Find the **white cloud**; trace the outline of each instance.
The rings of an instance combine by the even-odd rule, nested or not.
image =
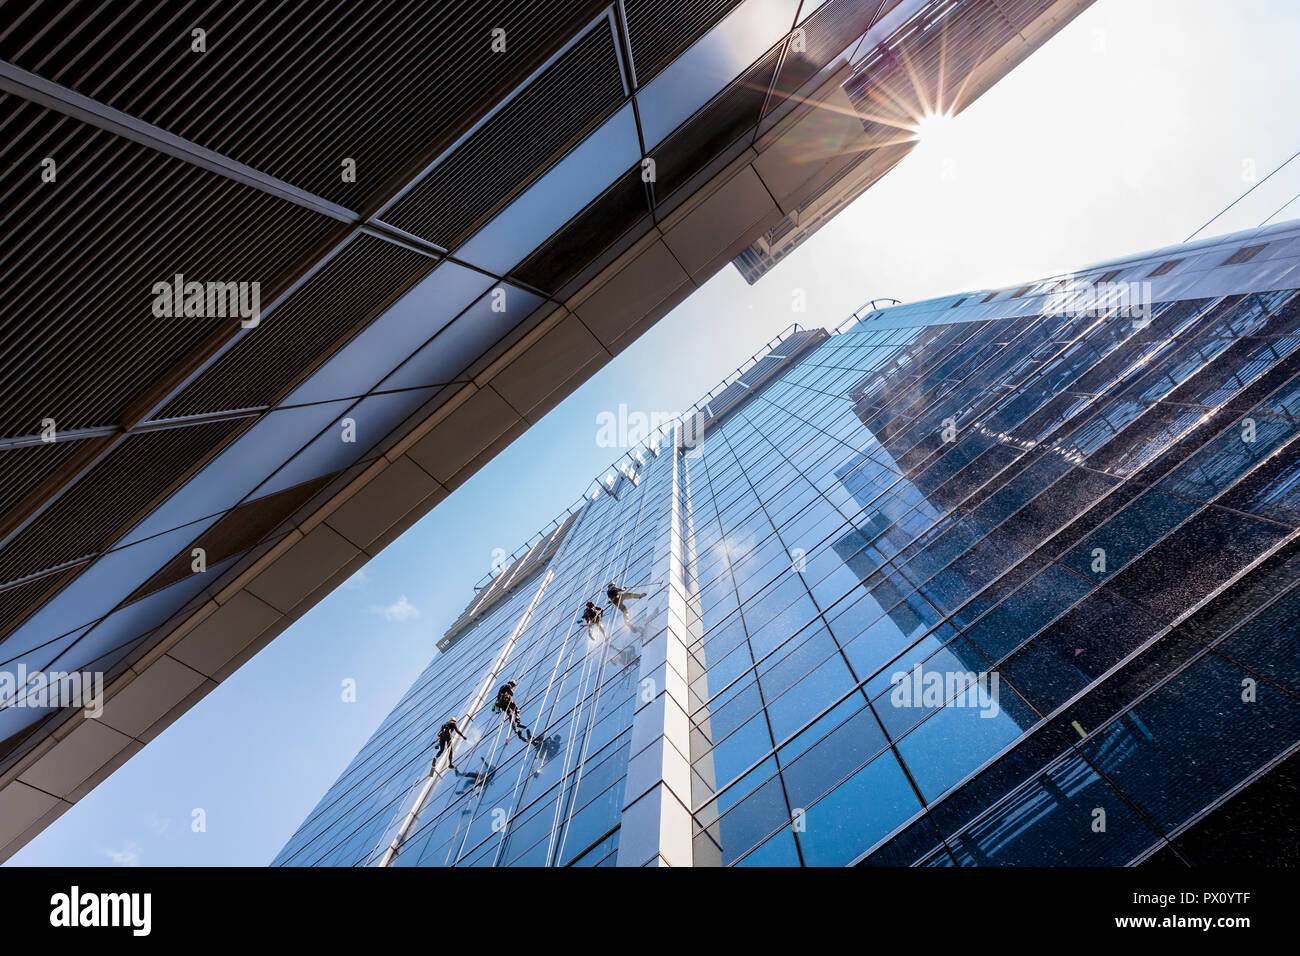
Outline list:
[[[372,608],[375,613],[383,615],[391,623],[403,622],[418,617],[420,612],[417,607],[410,602],[403,593],[396,602],[386,606],[380,606]]]
[[[156,814],[151,812],[142,818],[143,823],[156,835],[162,836],[167,834],[170,830],[172,822],[170,818],[161,818]]]
[[[140,863],[140,847],[137,842],[128,840],[124,844],[122,850],[115,850],[111,848],[106,848],[102,851],[117,865],[127,867],[138,867]]]
[[[370,582],[370,577],[364,567],[359,569],[351,576],[343,582],[342,587],[346,589],[353,590],[360,589]]]

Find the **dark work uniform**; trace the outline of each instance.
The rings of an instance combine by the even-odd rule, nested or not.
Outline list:
[[[626,625],[631,629],[632,626],[628,610],[624,601],[628,599],[644,598],[646,594],[636,593],[611,585],[606,592],[609,602],[621,612]]]
[[[588,607],[583,610],[581,621],[587,625],[589,632],[594,639],[595,633],[598,629],[602,638],[604,637],[604,631],[601,621],[603,614],[603,610],[598,608]]]
[[[497,709],[504,713],[509,720],[513,731],[523,740],[529,739],[531,735],[527,728],[520,723],[520,713],[518,705],[513,701],[513,688],[507,684],[498,689],[496,701]]]
[[[452,733],[459,735],[463,740],[467,739],[453,721],[449,721],[439,728],[437,739],[437,748],[433,762],[434,768],[444,749],[448,752],[449,760],[449,767],[454,767],[454,755],[452,749]]]

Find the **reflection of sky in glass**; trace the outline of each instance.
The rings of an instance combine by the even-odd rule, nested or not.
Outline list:
[[[928,604],[914,594],[910,601],[891,609],[890,613],[879,616],[875,621],[843,645],[846,656],[857,670],[864,675],[873,674],[924,633],[933,622],[917,610],[930,611]],[[839,634],[847,634],[856,629],[860,621],[879,614],[880,606],[870,595],[860,601],[864,613],[861,617],[855,612],[832,622],[832,628]]]
[[[924,796],[931,801],[963,779],[1020,736],[1033,719],[1032,712],[1005,682],[1000,682],[998,690],[998,710],[995,717],[987,717],[983,709],[966,706],[944,706],[896,745]]]
[[[493,284],[491,278],[453,263],[444,262],[406,294],[402,299],[359,334],[293,392],[283,403],[290,405],[360,395],[368,391]]]
[[[646,148],[651,149],[761,56],[791,29],[798,4],[792,0],[748,0],[646,85],[637,95]]]
[[[1084,87],[1079,78],[1087,78],[1088,84],[1102,83],[1102,89],[1089,88],[1085,103],[1098,103],[1103,110],[1112,101],[1120,103],[1126,102],[1123,96],[1111,97],[1104,83],[1111,83],[1112,88],[1125,87],[1124,94],[1131,98],[1133,91],[1144,88],[1144,82],[1153,76],[1178,76],[1179,64],[1170,64],[1169,51],[1161,51],[1160,44],[1146,43],[1141,29],[1129,31],[1127,46],[1111,43],[1107,60],[1113,66],[1120,62],[1124,67],[1100,71],[1088,68],[1089,63],[1095,64],[1095,54],[1089,53],[1088,34],[1096,21],[1086,17],[1071,26],[1073,33],[1063,33],[1054,50],[1042,55],[1047,59],[1033,58],[999,87],[998,97],[989,97],[984,104],[985,114],[974,128],[974,136],[966,138],[967,153],[954,157],[962,171],[958,184],[947,190],[912,188],[918,182],[933,184],[935,173],[923,162],[914,162],[915,156],[891,176],[903,175],[903,179],[884,189],[876,188],[872,196],[842,217],[833,236],[828,231],[824,242],[825,248],[835,247],[836,255],[850,265],[826,278],[840,282],[840,286],[849,288],[851,297],[862,291],[860,271],[850,267],[864,256],[873,256],[877,273],[890,275],[907,288],[894,288],[892,285],[887,291],[909,300],[954,291],[943,285],[950,277],[936,272],[916,276],[916,270],[906,268],[909,262],[916,261],[918,245],[931,258],[943,259],[942,250],[936,255],[933,243],[948,244],[948,258],[967,262],[973,273],[982,268],[984,274],[996,277],[988,281],[1009,281],[1022,278],[1021,266],[1027,261],[1037,270],[1041,250],[1024,236],[1035,236],[1035,231],[1008,216],[994,222],[995,231],[1000,228],[996,241],[989,242],[989,217],[976,215],[972,210],[961,216],[951,216],[953,202],[960,204],[967,197],[985,198],[1000,192],[989,188],[987,175],[994,166],[976,164],[981,149],[987,150],[987,144],[1014,138],[1015,130],[1023,125],[1023,115],[1052,110],[1052,104],[1075,100],[1072,94]],[[1114,251],[1114,232],[1105,224],[1115,222],[1116,216],[1096,215],[1095,203],[1106,203],[1106,192],[1114,169],[1087,169],[1075,179],[1087,187],[1074,191],[1074,196],[1052,195],[1062,178],[1076,170],[1062,172],[1061,162],[1068,162],[1068,156],[1057,157],[1060,161],[1047,168],[1053,183],[1025,182],[1026,172],[1035,172],[1032,168],[1017,169],[1018,182],[1008,184],[1018,194],[1025,194],[1027,189],[1040,202],[1021,203],[1021,209],[1042,208],[1051,204],[1060,219],[1068,220],[1073,227],[1056,261],[1069,264],[1097,259]],[[1166,131],[1167,136],[1155,137],[1143,136],[1140,131],[1125,138],[1135,149],[1126,151],[1120,160],[1110,157],[1115,168],[1140,180],[1142,169],[1163,168],[1167,172],[1171,165],[1159,163],[1159,156],[1143,156],[1144,144],[1148,153],[1177,153],[1182,148],[1177,136],[1186,133],[1194,138],[1197,130],[1205,127],[1195,121],[1179,122]],[[774,293],[764,282],[751,289],[742,289],[753,301],[752,312],[746,314],[743,302],[734,307],[740,318],[727,309],[720,314],[710,314],[711,303],[696,301],[696,312],[681,321],[697,322],[702,329],[708,321],[751,327],[758,316],[766,318],[764,297],[777,300],[778,308],[785,311],[769,328],[773,332],[788,322],[788,308],[785,296]],[[328,621],[329,626],[320,631],[321,645],[326,651],[331,641],[346,649],[356,632],[356,622],[345,618],[345,613],[367,616],[371,598],[351,594],[346,604],[339,599],[332,607],[317,610],[315,620]],[[1223,167],[1225,158],[1228,164],[1237,163],[1236,152],[1229,156],[1214,155],[1212,150],[1182,150],[1198,162],[1187,164],[1183,174],[1192,181],[1186,190],[1149,191],[1146,197],[1154,205],[1144,222],[1161,222],[1162,204],[1170,206],[1169,196],[1179,195],[1184,206],[1187,192],[1196,193],[1198,176],[1206,181],[1213,181],[1213,177],[1201,175],[1205,168]],[[475,527],[476,538],[471,534],[462,536],[467,553],[484,553],[498,543],[515,544],[514,532],[526,525],[529,530],[553,516],[544,506],[544,513],[528,513],[523,519],[510,514],[510,520],[519,528]],[[132,771],[134,778],[119,777],[114,788],[101,788],[96,797],[101,802],[95,808],[107,821],[111,810],[121,807],[122,795],[136,794],[155,789],[161,783],[158,774],[141,774],[139,761]],[[81,852],[86,856],[97,852],[99,844],[88,846],[66,830],[48,830],[43,843],[28,853],[31,862],[42,862],[77,843],[82,844]],[[602,467],[607,463],[602,456],[593,466],[573,465],[571,451],[558,440],[551,440],[571,428],[565,422],[556,423],[552,415],[552,432],[538,445],[548,450],[556,449],[552,457],[570,459],[565,472],[562,468],[556,470],[563,476],[576,474],[585,481],[591,468]],[[445,601],[448,607],[438,607],[435,611],[422,607],[421,627],[431,620],[448,620],[459,610],[463,602],[462,590],[467,590],[468,584],[445,583],[435,600]],[[806,269],[788,279],[770,277],[765,282],[780,281],[792,285],[807,284],[819,269],[826,273],[824,257],[807,254],[803,262],[786,261],[785,270]],[[391,550],[377,576],[395,579],[409,590],[410,584],[398,575],[410,573],[410,567],[419,563],[408,560],[407,552],[394,556]],[[1233,215],[1241,211],[1252,226],[1288,198],[1294,189],[1275,200],[1271,195],[1260,210],[1247,212],[1244,208],[1255,199],[1265,199],[1266,187],[1249,196],[1249,201],[1233,210]],[[664,378],[655,362],[630,362],[623,380],[634,384]],[[1223,97],[1212,89],[1197,91],[1184,99],[1209,115],[1218,110],[1223,113]],[[970,228],[984,233],[974,241],[958,227],[934,230],[932,210],[917,208],[918,198],[949,214],[943,220],[949,226],[978,223],[978,226]],[[265,844],[254,839],[224,841],[223,845],[238,846],[243,856],[222,859],[264,862]],[[207,714],[193,714],[184,727],[177,727],[172,733],[190,734],[194,740],[211,731]],[[873,222],[891,222],[893,229],[893,239],[886,247],[871,244],[874,237],[868,225]],[[433,524],[444,519],[432,518],[414,533],[436,544],[448,533],[441,524]],[[1224,115],[1237,124],[1237,134],[1257,120],[1258,114],[1250,112],[1250,104],[1237,104],[1243,108]],[[1207,32],[1205,22],[1180,24],[1187,29],[1189,50]],[[1164,241],[1167,237],[1128,238],[1130,248],[1151,246],[1155,241]],[[778,839],[784,841],[792,854],[795,838],[786,827],[768,844],[775,845]],[[518,468],[518,461],[497,462],[497,470],[512,477]],[[210,761],[206,771],[210,777],[224,773],[233,779],[236,777],[221,769],[221,759]],[[682,406],[697,397],[695,394],[676,396],[663,407]],[[1167,93],[1163,84],[1146,82],[1155,99]],[[1214,75],[1200,70],[1204,78],[1189,77],[1205,86],[1213,86]],[[540,457],[527,463],[540,474],[548,462]],[[828,296],[840,291],[835,281],[824,282]],[[1130,121],[1134,116],[1148,118],[1151,111],[1128,110]],[[1087,162],[1104,166],[1106,156],[1089,156]],[[480,496],[489,500],[497,494],[495,487],[488,487]],[[355,748],[332,755],[338,760],[346,760]],[[498,523],[509,524],[501,518],[506,509],[498,509],[493,517]],[[1097,5],[1097,15],[1121,16]],[[1221,10],[1213,25],[1220,32],[1211,36],[1221,37]],[[329,768],[330,777],[319,783],[320,790],[331,782],[335,768]],[[1261,150],[1267,150],[1274,140],[1265,135]],[[1240,142],[1241,136],[1222,137],[1224,143]],[[800,12],[805,18],[816,6],[810,3]],[[469,508],[483,515],[491,514],[492,508]],[[157,850],[165,854],[173,851],[160,841]],[[1121,202],[1130,202],[1131,191],[1122,191]],[[972,266],[967,261],[972,254],[983,258]],[[591,417],[581,409],[574,413],[584,421]],[[691,370],[683,366],[680,377],[685,382]],[[1251,46],[1250,57],[1259,58],[1257,46]],[[1272,42],[1266,31],[1261,37],[1267,47]],[[594,406],[598,409],[610,403],[598,397],[593,402],[605,402]],[[1111,111],[1122,122],[1125,110]],[[116,814],[119,819],[129,822],[129,813]],[[891,256],[899,260],[882,263],[878,259]],[[410,547],[423,547],[427,542],[422,539]],[[1249,29],[1250,19],[1242,16],[1245,27]],[[111,789],[113,804],[105,803]],[[473,489],[466,489],[461,494],[477,494]],[[1132,57],[1131,64],[1122,59],[1125,55]],[[1068,207],[1062,212],[1057,207],[1063,203]],[[846,305],[857,305],[857,296]],[[719,327],[723,336],[730,327]],[[416,576],[422,582],[428,574]],[[310,621],[297,627],[311,627]],[[1274,177],[1280,186],[1283,177]],[[488,519],[480,520],[477,524],[483,526]],[[247,669],[244,674],[246,680],[251,678]],[[997,150],[987,151],[996,158]],[[1122,34],[1112,30],[1110,37]],[[1212,19],[1208,16],[1201,18],[1202,22]],[[349,708],[335,708],[349,713]],[[1060,84],[1043,80],[1060,80]],[[477,569],[469,577],[477,577]],[[1186,53],[1178,54],[1185,61]],[[703,384],[712,385],[712,378]],[[880,203],[887,207],[882,213]],[[688,383],[687,389],[697,388]],[[193,722],[199,721],[197,731]],[[398,666],[406,666],[405,659]],[[489,481],[487,473],[482,480]]]
[[[705,670],[692,681],[691,796],[701,828],[694,837],[695,865],[733,864],[758,847],[755,862],[849,864],[914,818],[924,802],[934,808],[1060,704],[1043,705],[1040,694],[1080,689],[1088,674],[1061,654],[1082,630],[1075,623],[1036,640],[999,673],[988,666],[1053,622],[1092,588],[1087,577],[1050,562],[1015,591],[995,589],[954,624],[951,582],[990,584],[1008,560],[1026,557],[1027,548],[987,540],[990,525],[967,514],[957,477],[970,458],[930,456],[941,441],[926,422],[985,392],[998,404],[1000,376],[1019,375],[1020,361],[1045,341],[1065,344],[1055,318],[1010,336],[1004,324],[942,331],[903,359],[889,386],[875,389],[866,371],[887,353],[857,349],[881,335],[873,330],[837,337],[793,376],[716,426],[690,461],[684,461],[701,625],[697,658]],[[590,650],[559,644],[573,624],[573,610],[603,576],[591,568],[626,528],[636,501],[599,497],[561,549],[536,622],[528,621],[505,669],[547,679],[544,709],[535,696],[525,712],[560,743],[546,761],[477,723],[455,753],[462,774],[436,783],[398,864],[564,863],[590,845],[603,860],[614,847],[597,843],[620,820],[632,686],[609,680],[610,696],[594,702]],[[1111,546],[1136,554],[1175,527],[1191,506],[1161,507],[1164,494],[1152,490],[1129,501],[1104,523]],[[526,585],[493,623],[493,635],[469,636],[460,648],[463,675],[481,675],[530,594]],[[338,837],[391,802],[389,818],[404,815],[404,778],[388,794],[362,800],[331,825]],[[333,863],[385,848],[391,824],[381,813],[365,847],[341,843]],[[1115,863],[1131,860],[1152,837],[1144,832],[1096,850]],[[664,472],[651,472],[637,490],[660,519],[665,518]],[[787,841],[776,837],[791,807],[806,807],[810,824]],[[969,389],[944,389],[957,367],[983,357]],[[1034,480],[1024,494],[1070,518],[1045,482]],[[1056,780],[1065,797],[1084,792],[1096,774]],[[1240,476],[1235,458],[1202,469],[1222,482]],[[504,840],[494,837],[492,810],[514,806]],[[424,771],[426,739],[415,739],[403,760]],[[465,689],[452,680],[438,714],[459,706]],[[1113,661],[1127,646],[1107,639],[1088,646]],[[791,565],[795,543],[816,543],[803,566]],[[638,581],[650,573],[655,547],[643,547]],[[551,660],[515,662],[531,645]],[[1060,859],[1103,860],[1069,846]],[[908,848],[906,839],[889,852],[924,854],[934,845]],[[1041,850],[1026,840],[1017,852],[1034,861]],[[993,448],[982,432],[971,432],[975,450]],[[590,755],[578,785],[569,774]],[[1227,368],[1219,368],[1206,384],[1216,389]],[[1054,392],[1046,387],[1034,393],[1043,404]],[[479,640],[480,660],[464,661]],[[1121,623],[1102,631],[1128,634]]]
[[[216,518],[171,531],[135,545],[105,554],[7,638],[4,645],[8,654],[20,655],[66,633],[72,628],[100,618],[147,580],[166,562]]]
[[[540,297],[502,282],[482,297],[454,322],[413,355],[381,383],[380,389],[406,388],[451,381],[465,371],[466,367],[533,312],[543,301]],[[501,298],[495,295],[496,287],[504,290]]]
[[[14,692],[0,696],[0,739],[5,739],[49,714],[49,710],[28,706],[8,706],[21,692],[21,688],[14,688]],[[28,673],[45,669],[50,660],[84,634],[87,628],[82,628],[66,635],[54,642],[18,658],[5,661],[4,666],[12,673],[16,674],[20,667],[25,667]]]
[[[350,791],[355,801],[345,812],[329,814],[304,826],[293,842],[302,846],[326,828],[342,840],[320,860],[325,863],[378,862],[414,807],[427,772],[437,720],[409,722],[408,702],[421,714],[465,713],[465,692],[458,678],[429,680],[429,676],[480,675],[504,653],[505,671],[521,681],[525,719],[551,747],[531,749],[502,731],[497,718],[483,710],[461,726],[468,739],[454,741],[456,773],[443,773],[420,805],[393,865],[476,864],[494,860],[537,865],[570,861],[620,819],[624,779],[638,668],[614,653],[628,637],[621,619],[606,619],[609,644],[589,644],[572,614],[589,592],[593,570],[624,566],[636,581],[650,575],[648,550],[629,564],[632,537],[625,538],[623,526],[637,522],[643,490],[627,489],[620,499],[605,495],[594,501],[574,527],[544,579],[529,578],[460,638],[452,655],[439,655],[341,779],[389,779],[382,788]],[[634,617],[666,614],[666,607],[650,608],[660,596],[634,611]],[[495,810],[509,807],[509,828],[499,834]],[[521,638],[503,651],[517,625],[525,626]],[[554,842],[549,838],[558,812],[562,827]],[[588,761],[582,774],[573,773],[580,753]],[[589,863],[616,849],[616,840]],[[359,830],[351,820],[366,822]]]
[[[235,561],[237,557],[231,557],[208,568],[205,572],[192,574],[175,583],[112,613],[49,665],[49,670],[70,671],[92,666],[95,671],[107,671],[123,653],[130,649],[128,645],[163,623],[207,586],[217,580]]]
[[[640,154],[633,110],[630,102],[601,126],[455,252],[459,258],[497,274],[506,273],[612,183],[618,175],[637,164]]]
[[[89,629],[88,625],[62,636],[51,642],[17,657],[8,657],[0,662],[0,666],[11,672],[15,672],[21,667],[25,667],[28,672],[44,669],[49,662],[56,657]],[[11,689],[6,688],[6,693],[0,694],[0,739],[4,739],[11,731],[6,731],[8,715],[5,705],[23,691],[18,686]]]
[[[807,825],[801,833],[800,843],[806,866],[844,866],[851,862],[860,850],[884,836],[919,810],[919,804],[893,754],[886,751],[806,812]]]
[[[255,496],[261,497],[348,467],[435,393],[436,389],[411,389],[397,392],[369,396],[353,405],[257,490]],[[355,440],[350,442],[343,441],[343,421],[351,419]]]
[[[282,464],[287,453],[300,448],[343,412],[349,403],[340,401],[270,412],[222,452],[197,475],[123,538],[123,542],[133,542],[232,507]]]

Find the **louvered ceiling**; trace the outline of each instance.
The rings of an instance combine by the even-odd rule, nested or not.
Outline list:
[[[38,442],[0,451],[0,515],[10,515],[31,494],[43,485],[52,481],[59,470],[87,446],[85,441],[67,441],[53,444]],[[7,529],[0,525],[0,533],[4,533]]]
[[[258,334],[245,336],[203,371],[156,415],[160,418],[173,418],[231,409],[269,407],[320,361],[388,306],[435,265],[435,260],[427,255],[362,234],[354,240],[295,291]]]
[[[624,0],[628,32],[638,84],[644,85],[678,55],[740,4],[740,0]]]
[[[288,284],[288,271],[336,224],[304,209],[147,148],[9,96],[0,96],[0,169],[29,171],[28,176],[8,176],[0,187],[0,282],[4,283],[3,359],[0,363],[0,437],[38,434],[42,420],[53,417],[60,432],[118,423],[132,399],[144,393],[228,321],[190,317],[159,321],[150,311],[152,285],[178,272],[230,281],[261,281],[266,300]],[[56,182],[41,183],[41,157],[56,157]]]
[[[634,93],[628,57],[637,50],[647,78],[720,21],[735,3],[686,3],[655,12],[634,3],[625,26],[621,7],[582,0],[436,4],[389,1],[363,5],[175,2],[126,5],[44,2],[0,5],[0,271],[5,305],[0,327],[0,643],[113,548],[146,555],[146,544],[187,520],[216,561],[253,548],[335,475],[313,476],[312,440],[347,403],[380,385],[383,369],[330,390],[314,387],[296,410],[280,404],[334,354],[445,262],[452,275],[407,312],[411,350],[430,340],[468,351],[421,365],[444,376],[469,367],[497,344],[477,332],[438,334],[457,320],[483,324],[474,300],[501,278],[455,259],[456,247],[615,112]],[[603,189],[516,271],[512,310],[492,324],[500,338],[544,301],[527,287],[554,294],[651,219],[650,196],[634,171]],[[151,307],[154,284],[181,274],[189,281],[259,284],[261,322],[249,330],[227,317],[158,318]],[[204,463],[235,457],[236,473],[269,473],[303,449],[295,487],[204,497]],[[183,579],[187,549],[151,568],[143,567],[117,600],[130,604]],[[187,480],[199,493],[170,520],[130,529]],[[379,402],[376,420],[398,422],[407,405]],[[67,629],[46,623],[17,642],[25,646]],[[402,375],[399,392],[424,383],[417,368]],[[496,30],[504,31],[505,52],[490,49]],[[341,174],[345,158],[355,161],[355,182]],[[726,139],[741,130],[729,119]]]
[[[471,193],[494,208],[623,100],[624,92],[609,16],[598,2],[479,3],[461,10],[430,4],[323,5],[158,3],[126,7],[52,2],[0,6],[0,169],[16,172],[0,182],[0,281],[5,284],[0,374],[0,636],[8,632],[69,576],[59,569],[92,561],[170,489],[255,421],[238,410],[266,411],[438,264],[439,252],[366,225],[364,217],[485,117],[494,117],[456,151],[455,175],[422,179],[442,196]],[[180,272],[190,280],[259,283],[264,325],[254,333],[225,318],[157,319],[150,310],[153,285]],[[487,155],[471,145],[531,141],[540,129],[553,136],[494,179],[485,180]],[[572,103],[566,129],[557,132],[542,121],[559,99]],[[483,55],[496,27],[505,30],[508,55]],[[522,83],[515,113],[493,112],[501,99]],[[358,163],[355,184],[339,175],[343,157]],[[193,51],[191,30],[204,29],[206,52]],[[54,159],[53,181],[43,181],[45,158]],[[471,203],[462,226],[480,217]],[[52,423],[56,442],[39,441]]]
[[[7,630],[23,618],[26,612],[54,589],[65,584],[77,573],[74,569],[27,581],[6,585],[0,592],[0,628]],[[8,662],[16,656],[6,650],[4,644],[0,642],[0,667]]]
[[[450,143],[502,93],[519,82],[605,5],[591,0],[479,0],[438,3],[379,0],[363,3],[285,3],[257,0],[92,5],[49,0],[14,6],[0,32],[1,59],[340,205],[356,208],[414,160]],[[483,54],[496,28],[505,30],[508,56]],[[338,171],[344,157],[357,159],[360,175],[356,184],[343,183]],[[191,30],[204,29],[206,53],[191,52]]]
[[[130,435],[21,530],[11,536],[0,553],[0,582],[12,582],[55,569],[71,561],[90,558],[111,545],[124,527],[143,517],[153,502],[193,470],[244,422],[237,419]]]
[[[461,143],[391,209],[382,214],[384,221],[447,248],[454,246],[547,165],[608,116],[624,97],[612,32],[605,28],[588,33]]]

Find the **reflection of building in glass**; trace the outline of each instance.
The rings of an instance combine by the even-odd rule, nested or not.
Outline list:
[[[1300,333],[1300,225],[1284,225],[1118,261],[1083,276],[1151,277],[1150,319],[1072,309],[1051,296],[1061,279],[876,310],[839,334],[796,332],[699,406],[702,440],[688,450],[673,435],[637,454],[481,590],[434,661],[281,852],[277,864],[942,865],[1201,863],[1294,851],[1297,817],[1278,808],[1300,739]],[[995,707],[965,701],[947,689],[899,703],[903,678],[995,675]],[[647,595],[603,619],[608,639],[592,640],[576,615],[613,580]],[[510,676],[536,741],[510,740],[484,702]],[[456,770],[427,782],[436,726],[454,713],[467,730]]]

